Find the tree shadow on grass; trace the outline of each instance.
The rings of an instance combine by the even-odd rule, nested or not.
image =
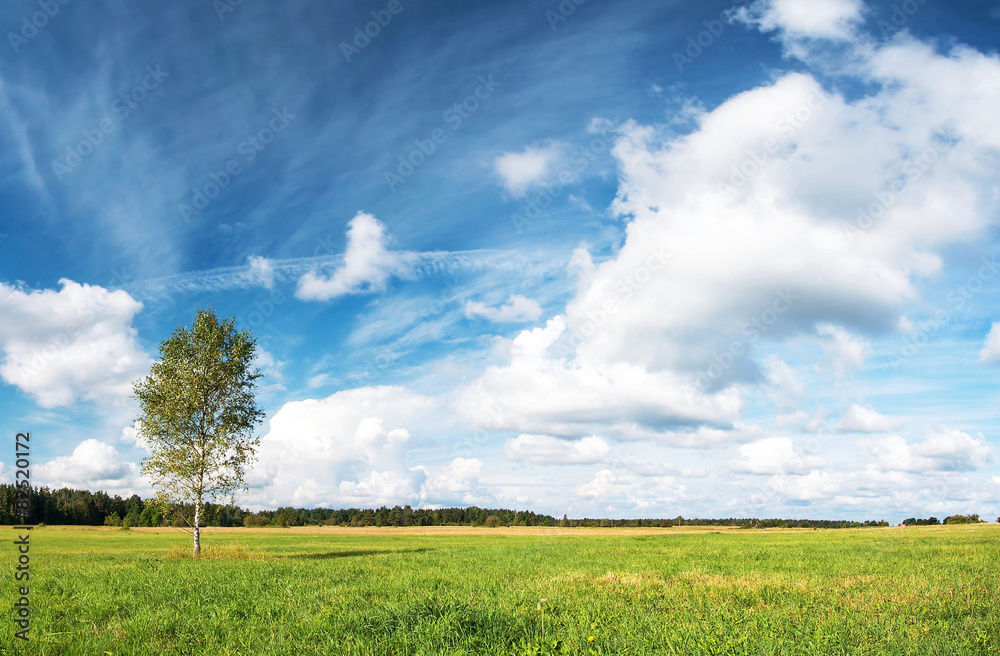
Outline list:
[[[285,558],[306,559],[330,559],[356,557],[389,554],[403,554],[427,552],[433,550],[429,548],[416,548],[414,549],[402,549],[398,550],[388,549],[353,550],[318,553],[290,554],[285,556]]]

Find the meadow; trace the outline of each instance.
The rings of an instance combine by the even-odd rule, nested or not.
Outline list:
[[[994,525],[835,530],[645,529],[374,529],[207,529],[203,534],[206,555],[198,562],[189,557],[190,537],[174,530],[45,527],[31,531],[30,643],[15,639],[9,610],[0,630],[0,652],[14,654],[158,655],[429,654],[1000,654],[1000,526]],[[16,598],[14,533],[8,527],[1,588],[8,609]]]

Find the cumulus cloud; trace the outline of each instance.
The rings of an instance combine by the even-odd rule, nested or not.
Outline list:
[[[480,317],[497,323],[510,322],[521,322],[538,320],[542,313],[542,308],[536,300],[527,298],[522,295],[516,294],[510,296],[506,303],[498,307],[491,307],[481,302],[467,302],[465,309],[465,315],[469,318],[475,318]]]
[[[979,355],[980,362],[987,364],[994,365],[1000,363],[1000,323],[994,322],[985,340],[984,345]]]
[[[857,404],[852,404],[847,411],[839,420],[836,425],[837,429],[842,431],[870,433],[889,432],[897,430],[903,426],[905,420],[886,417],[869,406],[864,406]]]
[[[124,443],[133,445],[148,452],[150,451],[150,446],[137,427],[139,423],[138,421],[133,425],[123,427],[120,435],[119,440]]]
[[[568,328],[582,331],[603,313],[607,316],[584,351],[607,361],[621,361],[677,370],[706,369],[735,342],[744,352],[728,370],[735,376],[740,361],[752,361],[755,343],[811,333],[820,337],[832,370],[845,375],[862,367],[871,347],[857,335],[894,331],[905,306],[917,297],[913,282],[939,272],[942,248],[983,235],[993,219],[995,172],[989,163],[1000,139],[1000,130],[981,110],[1000,99],[1000,59],[962,48],[939,56],[926,44],[900,38],[871,51],[860,76],[877,90],[856,102],[824,89],[812,75],[790,72],[767,84],[739,94],[698,117],[696,131],[679,138],[657,127],[625,123],[613,151],[619,162],[621,182],[613,210],[629,220],[626,241],[614,257],[600,264],[566,310]],[[662,264],[650,259],[650,248],[670,246],[670,255]],[[896,189],[889,207],[878,204],[888,188]],[[769,313],[782,293],[791,301],[779,304],[784,311]],[[741,379],[754,381],[752,370]]]
[[[993,446],[980,434],[977,438],[961,431],[940,428],[931,431],[921,443],[913,445],[900,436],[891,436],[876,440],[863,440],[858,443],[863,454],[874,464],[886,471],[919,472],[954,472],[973,471],[981,468],[992,462]]]
[[[454,459],[444,467],[430,468],[420,466],[416,468],[425,474],[425,479],[419,493],[422,504],[435,504],[460,502],[470,504],[477,502],[479,491],[479,479],[482,473],[483,463],[479,459],[458,457]]]
[[[386,229],[383,223],[370,214],[360,212],[348,224],[347,245],[343,264],[328,277],[311,271],[300,278],[295,295],[298,299],[326,301],[345,295],[384,291],[391,276],[408,276],[412,273],[411,257],[409,253],[389,251],[386,245],[387,239]]]
[[[570,303],[566,313],[570,329],[584,329],[609,303],[617,309],[586,344],[586,351],[604,359],[640,363],[653,368],[705,370],[735,341],[745,349],[729,372],[736,375],[756,342],[811,332],[817,324],[836,323],[882,329],[895,323],[894,313],[915,294],[908,278],[918,264],[887,254],[896,266],[888,266],[876,248],[851,244],[841,224],[830,220],[827,194],[813,177],[823,176],[826,189],[838,175],[826,167],[843,166],[844,151],[831,145],[840,138],[857,141],[845,123],[859,110],[824,92],[812,77],[791,73],[772,84],[736,96],[700,119],[700,131],[666,143],[657,141],[657,129],[628,124],[613,151],[620,161],[623,179],[614,208],[619,214],[633,217],[626,242],[616,256],[597,267],[587,288]],[[768,139],[785,144],[750,178],[733,174]],[[810,98],[821,99],[797,128],[782,122],[798,108],[810,107]],[[650,258],[651,249],[669,244],[671,255],[662,262]],[[870,185],[871,179],[838,180],[837,185]],[[864,191],[852,188],[860,206]],[[889,240],[879,246],[895,252]],[[790,198],[806,194],[824,198]],[[755,379],[751,370],[742,379]]]
[[[131,392],[131,382],[147,371],[151,361],[137,342],[133,319],[143,306],[125,291],[109,291],[103,288],[61,279],[61,290],[42,290],[30,291],[0,283],[0,349],[3,353],[0,374],[5,382],[16,386],[33,397],[43,407],[69,406],[79,398],[91,400],[127,397]]]
[[[811,433],[818,432],[823,426],[825,418],[825,413],[810,414],[803,410],[796,410],[796,411],[784,414],[777,415],[774,420],[773,425],[775,429],[791,429]]]
[[[629,473],[616,474],[612,469],[601,469],[595,473],[591,480],[577,487],[575,491],[577,496],[593,501],[599,501],[606,510],[613,512],[623,507],[630,507],[641,510],[653,507],[662,507],[667,504],[673,503],[686,497],[686,486],[680,484],[672,477],[642,477]]]
[[[578,440],[567,440],[545,435],[522,434],[515,438],[507,440],[505,447],[506,456],[509,460],[546,464],[580,464],[599,463],[605,461],[610,452],[610,447],[606,441],[599,437],[593,436]]]
[[[408,502],[415,498],[414,489],[414,481],[409,477],[396,472],[388,471],[374,471],[356,481],[349,480],[340,482],[335,489],[335,496],[341,505],[358,506],[369,506],[390,505]],[[295,498],[309,505],[317,504],[318,499],[314,494],[302,493],[306,486],[302,486]],[[317,490],[329,490],[326,486],[315,484],[315,479],[309,479]]]
[[[794,39],[808,38],[815,39],[844,40],[854,36],[854,28],[861,19],[864,6],[862,0],[811,0],[805,3],[798,0],[759,0],[747,8],[743,8],[735,14],[738,18],[749,24],[758,26],[763,31],[780,30],[784,37]]]
[[[767,356],[764,363],[767,370],[767,379],[771,386],[769,395],[779,408],[785,410],[796,406],[801,403],[805,388],[793,369],[785,362],[776,356]]]
[[[802,455],[796,452],[792,440],[786,437],[771,437],[743,445],[739,447],[739,457],[730,463],[731,467],[736,471],[758,474],[778,474],[799,473],[820,467],[825,463],[820,459],[812,456]]]
[[[76,446],[70,455],[56,457],[35,467],[35,475],[40,483],[45,484],[52,488],[66,487],[84,489],[112,491],[128,490],[129,494],[140,491],[147,494],[150,489],[147,483],[140,479],[140,471],[138,465],[124,460],[113,446],[95,439],[87,439]]]
[[[817,327],[821,345],[826,357],[826,367],[838,376],[856,372],[862,368],[871,351],[870,343],[866,340],[855,337],[842,328],[828,324],[824,324]]]
[[[407,459],[416,439],[411,431],[429,432],[431,426],[441,429],[441,421],[432,421],[432,412],[438,405],[433,399],[413,393],[401,387],[366,387],[342,391],[320,400],[311,399],[286,403],[271,418],[268,433],[261,438],[258,462],[247,479],[252,489],[248,502],[265,506],[283,505],[292,501],[303,506],[388,505],[420,502],[422,485],[431,476],[430,490],[441,490],[445,483],[433,477],[443,474],[424,467],[411,467]],[[454,463],[450,475],[455,478],[462,465]]]
[[[624,439],[669,438],[671,431],[685,426],[707,424],[730,425],[738,413],[740,402],[734,391],[704,394],[669,372],[652,373],[639,366],[579,358],[571,359],[549,351],[566,331],[565,320],[561,316],[548,321],[545,327],[522,331],[512,342],[508,363],[489,367],[482,377],[458,391],[457,409],[477,426],[535,434],[569,437],[594,434],[598,425],[607,434]]]
[[[798,502],[815,502],[820,501],[838,505],[871,507],[876,499],[880,500],[880,506],[884,507],[888,499],[899,495],[901,490],[911,488],[916,484],[906,474],[898,472],[884,472],[874,468],[867,468],[862,470],[845,472],[812,470],[807,474],[779,474],[768,479],[768,487],[777,498]]]
[[[501,179],[504,187],[511,195],[521,197],[531,189],[549,180],[553,175],[558,164],[564,158],[564,148],[557,144],[552,144],[542,147],[527,147],[523,151],[505,153],[494,160],[494,168]]]

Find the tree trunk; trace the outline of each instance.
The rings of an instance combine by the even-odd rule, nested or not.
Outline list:
[[[193,556],[197,559],[200,555],[201,548],[200,543],[200,533],[199,528],[200,520],[201,500],[197,498],[195,506],[194,524],[193,531]]]

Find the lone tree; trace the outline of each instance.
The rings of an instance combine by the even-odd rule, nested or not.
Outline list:
[[[194,504],[193,555],[200,556],[200,523],[202,506],[208,500],[227,495],[234,501],[235,490],[246,489],[243,480],[246,466],[254,461],[259,438],[253,437],[254,426],[261,422],[264,414],[256,405],[254,394],[255,382],[262,374],[253,366],[256,344],[250,332],[237,332],[233,318],[220,321],[212,310],[198,310],[192,329],[180,327],[159,346],[160,359],[153,364],[150,374],[134,384],[134,393],[140,404],[141,414],[135,426],[148,445],[152,454],[141,463],[143,473],[148,476],[163,501]]]

